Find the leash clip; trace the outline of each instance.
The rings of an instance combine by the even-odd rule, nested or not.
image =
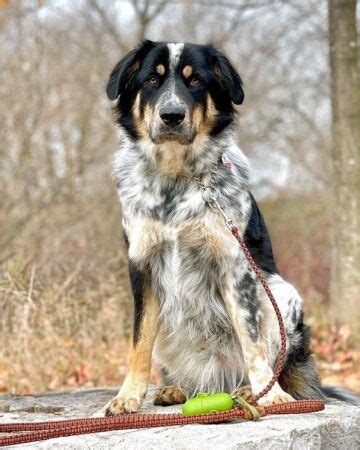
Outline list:
[[[207,202],[212,209],[216,209],[220,212],[224,219],[226,225],[229,229],[231,231],[233,230],[234,226],[232,219],[228,217],[222,206],[218,201],[217,197],[213,197],[210,201],[207,201]]]
[[[212,185],[208,185],[200,184],[201,193],[203,200],[211,206],[217,200],[219,196],[219,192],[217,188],[216,187]]]

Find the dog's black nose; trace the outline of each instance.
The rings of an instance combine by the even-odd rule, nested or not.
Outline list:
[[[186,111],[184,107],[180,106],[164,106],[160,111],[160,116],[163,122],[167,125],[174,127],[178,125],[184,120]]]

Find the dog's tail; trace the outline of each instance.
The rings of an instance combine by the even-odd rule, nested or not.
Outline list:
[[[358,397],[350,391],[346,389],[340,387],[326,386],[321,386],[320,390],[329,400],[333,399],[343,401],[352,405],[360,407],[360,398]]]

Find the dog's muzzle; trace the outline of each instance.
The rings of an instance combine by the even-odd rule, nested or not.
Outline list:
[[[169,141],[176,141],[184,145],[190,144],[195,139],[195,134],[192,130],[191,124],[186,112],[187,112],[185,106],[179,105],[170,105],[168,106],[163,106],[159,111],[158,119],[152,123],[151,130],[151,137],[154,142],[160,144]]]

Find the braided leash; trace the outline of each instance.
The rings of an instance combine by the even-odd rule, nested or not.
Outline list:
[[[139,413],[132,415],[122,415],[117,417],[91,418],[41,422],[0,424],[0,433],[23,433],[7,436],[0,436],[0,447],[26,443],[60,437],[119,430],[157,427],[192,424],[205,424],[226,422],[238,419],[250,420],[254,418],[250,411],[244,407],[236,407],[230,410],[190,416],[179,414],[165,414]],[[217,209],[223,216],[226,224],[241,247],[250,265],[254,271],[263,287],[274,309],[278,321],[281,340],[281,349],[275,366],[274,375],[263,390],[250,398],[249,402],[253,404],[262,397],[269,392],[278,379],[284,366],[286,351],[286,333],[281,313],[274,297],[265,279],[250,253],[237,228],[228,217],[218,201],[219,194],[214,185],[215,177],[213,170],[210,179],[210,183],[206,185],[197,177],[190,178],[199,184],[204,201],[213,209]],[[296,414],[320,411],[324,409],[324,401],[316,399],[308,399],[262,407],[255,406],[261,416],[272,414]]]
[[[91,419],[91,418],[29,423],[0,424],[0,433],[25,432],[24,434],[18,434],[0,437],[0,446],[14,445],[60,437],[102,432],[117,430],[159,427],[192,424],[210,424],[226,422],[234,420],[251,420],[251,414],[241,408],[237,407],[227,411],[189,416],[185,416],[181,414],[162,414],[140,413],[115,417]],[[324,403],[320,400],[303,400],[281,404],[258,408],[260,415],[265,416],[271,414],[298,414],[324,410]]]
[[[239,243],[249,263],[256,274],[266,293],[274,309],[278,321],[281,341],[281,349],[275,366],[274,375],[263,390],[250,398],[250,402],[254,403],[270,391],[273,386],[277,381],[281,373],[284,366],[286,353],[286,334],[284,325],[280,310],[274,297],[266,281],[251,255],[245,243],[239,234],[238,229],[230,223],[230,230]]]

